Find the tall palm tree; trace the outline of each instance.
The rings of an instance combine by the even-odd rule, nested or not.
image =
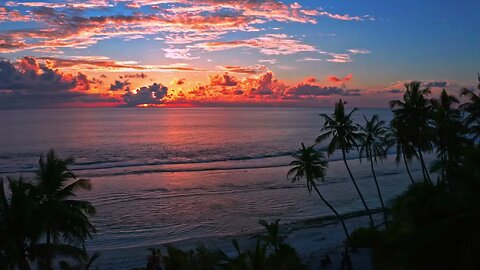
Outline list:
[[[316,138],[316,143],[320,143],[325,140],[331,137],[327,150],[328,155],[332,155],[336,149],[341,149],[343,160],[355,188],[369,217],[371,227],[374,228],[374,224],[372,215],[349,167],[346,158],[346,154],[354,147],[358,148],[356,141],[360,140],[360,135],[358,132],[358,127],[353,123],[352,116],[357,109],[356,107],[348,114],[345,113],[345,106],[346,102],[344,102],[340,99],[335,105],[335,109],[331,118],[328,114],[320,114],[325,120],[322,130],[323,133]]]
[[[412,144],[407,141],[405,136],[401,134],[403,130],[401,127],[397,127],[397,122],[391,120],[390,124],[390,128],[389,137],[392,145],[395,144],[396,146],[396,156],[395,160],[397,164],[400,163],[400,160],[403,160],[405,166],[410,180],[412,184],[416,184],[415,183],[408,164],[414,157],[418,159],[415,149]]]
[[[77,179],[76,175],[67,167],[73,163],[73,158],[62,159],[56,156],[55,151],[51,150],[44,156],[42,155],[39,160],[39,167],[36,173],[35,181],[37,194],[41,198],[39,208],[39,213],[41,217],[39,221],[45,232],[46,244],[59,243],[61,239],[65,242],[84,247],[86,239],[92,236],[95,231],[94,227],[88,218],[95,213],[95,210],[89,201],[77,200],[74,199],[78,190],[91,190],[91,182],[87,179]],[[44,263],[44,267],[50,268],[54,254],[46,251]]]
[[[450,168],[458,165],[463,151],[468,145],[470,141],[465,136],[467,132],[462,122],[461,114],[459,109],[454,108],[454,105],[459,103],[457,98],[447,93],[444,89],[441,93],[439,100],[435,99],[431,101],[433,108],[432,121],[432,125],[435,131],[434,142],[436,146],[436,153],[440,160],[440,166],[442,181],[448,180]]]
[[[4,180],[0,177],[0,262],[1,260],[0,268],[5,269],[9,269],[30,270],[30,265],[28,259],[28,253],[29,247],[36,241],[38,234],[38,227],[36,227],[34,215],[35,211],[34,207],[35,199],[32,193],[31,185],[25,182],[21,178],[17,180],[11,178],[7,178],[10,191],[9,196],[5,193]]]
[[[387,217],[386,210],[380,188],[379,186],[374,168],[374,162],[376,163],[380,160],[386,158],[388,149],[391,145],[388,135],[388,130],[385,126],[385,121],[379,119],[378,115],[373,115],[369,121],[365,116],[365,125],[363,126],[359,125],[360,133],[360,142],[361,144],[359,153],[361,159],[364,155],[368,159],[371,169],[374,180],[381,205],[383,212],[385,226],[387,226]]]
[[[468,113],[465,118],[465,125],[469,127],[469,133],[473,135],[473,139],[476,139],[480,137],[480,93],[478,94],[475,93],[476,91],[465,88],[461,89],[461,95],[469,98],[469,101],[461,105],[460,108],[463,111]],[[480,73],[478,76],[478,81],[480,82]],[[479,83],[477,87],[480,91],[480,83]]]
[[[394,118],[391,125],[395,126],[398,132],[397,135],[403,136],[402,140],[412,145],[415,149],[421,163],[424,180],[431,183],[430,175],[423,156],[423,152],[430,152],[432,149],[432,129],[429,123],[431,112],[431,107],[430,100],[425,97],[430,94],[430,89],[428,88],[421,89],[421,82],[413,82],[405,84],[406,90],[402,100],[394,100],[390,101],[390,106],[394,114]]]
[[[351,240],[346,226],[342,218],[336,210],[325,198],[318,189],[317,185],[321,182],[325,181],[326,170],[328,166],[328,162],[324,158],[321,152],[319,152],[312,146],[306,147],[302,142],[301,147],[293,156],[295,159],[290,164],[290,166],[295,166],[288,171],[287,176],[289,178],[294,182],[300,181],[305,178],[308,190],[311,194],[313,188],[320,198],[335,215],[342,225],[345,234],[348,240]]]

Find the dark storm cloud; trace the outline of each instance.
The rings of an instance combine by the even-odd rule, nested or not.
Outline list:
[[[123,99],[127,106],[135,106],[143,104],[153,104],[157,105],[163,103],[162,99],[166,96],[168,89],[167,87],[160,84],[155,83],[149,86],[144,86],[140,88],[135,91],[137,93],[128,92],[124,94]]]
[[[83,73],[72,74],[59,72],[59,71],[38,62],[36,58],[32,57],[24,57],[15,62],[4,59],[0,60],[0,108],[33,108],[58,106],[65,103],[80,102],[94,102],[107,101],[99,95],[88,95],[85,91],[89,90],[91,81]]]
[[[323,96],[340,95],[345,96],[360,95],[362,91],[355,89],[351,90],[347,90],[342,88],[336,87],[325,87],[316,85],[308,84],[299,84],[299,85],[292,87],[287,90],[287,94],[293,96]]]
[[[111,84],[109,90],[114,91],[122,90],[127,91],[129,91],[130,82],[127,80],[123,81],[115,80],[114,84]]]

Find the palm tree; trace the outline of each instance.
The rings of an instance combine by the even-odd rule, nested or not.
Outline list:
[[[28,252],[29,248],[37,238],[38,232],[35,222],[34,213],[34,205],[35,199],[32,193],[32,189],[30,184],[24,182],[22,178],[16,180],[11,178],[7,178],[10,191],[10,197],[5,193],[4,180],[0,177],[0,262],[1,260],[0,268],[5,269],[9,269],[30,270],[30,265],[28,259]]]
[[[35,184],[36,182],[36,191],[41,199],[39,207],[40,220],[39,221],[45,232],[46,244],[58,243],[62,237],[64,242],[75,244],[80,244],[84,249],[86,239],[92,236],[95,231],[94,227],[89,220],[89,216],[94,214],[95,210],[90,202],[81,200],[74,200],[77,191],[82,189],[87,190],[91,190],[91,182],[87,179],[77,179],[76,175],[67,167],[74,162],[72,158],[62,159],[56,156],[54,151],[50,150],[45,157],[42,155],[39,160],[39,167],[36,173]],[[45,252],[44,267],[50,267],[52,259],[54,255],[53,252]]]
[[[324,158],[321,152],[314,149],[314,146],[306,147],[302,142],[301,147],[293,156],[296,159],[290,163],[290,166],[295,166],[289,170],[286,177],[289,178],[294,182],[300,181],[304,178],[306,179],[307,189],[311,193],[314,188],[319,197],[335,215],[342,225],[345,234],[348,240],[351,240],[346,226],[342,218],[336,210],[325,198],[318,189],[317,185],[321,182],[325,182],[325,176],[328,163]]]
[[[464,87],[461,91],[461,95],[469,98],[469,102],[464,103],[460,107],[461,110],[468,113],[465,118],[465,125],[469,127],[469,133],[473,135],[474,140],[480,137],[480,94],[476,94],[474,90],[470,90]],[[478,76],[479,83],[480,81],[480,73]],[[480,84],[476,87],[480,90]]]
[[[432,131],[429,125],[429,121],[431,113],[431,108],[430,101],[425,97],[431,93],[429,88],[420,89],[421,83],[415,81],[408,84],[405,84],[406,90],[402,100],[394,100],[390,101],[390,105],[394,114],[393,125],[401,132],[396,135],[404,136],[403,140],[413,145],[419,157],[421,163],[424,180],[431,183],[431,179],[423,156],[423,152],[428,152],[432,150]]]
[[[412,184],[416,184],[412,176],[411,172],[409,168],[408,161],[411,161],[414,157],[417,158],[418,156],[413,145],[406,140],[406,136],[402,135],[403,130],[401,126],[397,127],[397,121],[391,121],[390,126],[391,124],[389,138],[390,136],[391,143],[396,145],[396,159],[397,165],[402,158],[403,161]]]
[[[391,145],[388,136],[388,130],[385,126],[385,121],[379,119],[378,115],[374,115],[369,121],[365,116],[365,126],[359,126],[361,136],[360,137],[361,146],[359,151],[360,155],[360,158],[365,155],[369,162],[379,198],[381,205],[383,211],[384,217],[385,226],[387,226],[387,217],[386,210],[374,168],[374,161],[376,164],[378,160],[381,160],[387,156],[387,150]]]
[[[269,223],[267,221],[263,220],[259,220],[259,224],[263,226],[266,230],[267,232],[266,234],[262,236],[262,238],[266,243],[269,246],[273,247],[276,253],[277,252],[278,252],[280,244],[282,244],[283,240],[283,238],[280,234],[279,218],[273,222]]]
[[[356,107],[348,114],[345,113],[345,106],[346,102],[344,102],[340,99],[335,105],[335,109],[332,117],[326,114],[320,114],[325,120],[322,130],[323,133],[317,137],[316,142],[317,144],[331,137],[327,150],[328,155],[332,155],[336,149],[341,149],[343,160],[352,181],[358,194],[369,217],[371,227],[374,228],[374,224],[372,215],[348,165],[346,158],[346,154],[354,147],[358,148],[356,141],[360,139],[357,126],[353,123],[352,116],[357,109]]]
[[[465,137],[466,131],[462,121],[460,110],[453,108],[454,104],[458,104],[459,102],[457,98],[449,94],[443,89],[439,99],[433,99],[431,102],[434,110],[432,116],[432,122],[435,132],[434,140],[436,147],[436,153],[440,160],[440,165],[442,181],[446,181],[449,177],[449,171],[452,166],[457,166],[460,162],[460,158],[462,154],[464,147],[468,146],[470,141]]]

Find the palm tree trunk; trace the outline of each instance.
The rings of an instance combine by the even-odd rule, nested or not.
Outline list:
[[[376,174],[374,169],[373,160],[370,154],[370,163],[373,176],[378,194],[383,212],[385,227],[389,226],[388,225],[386,210],[383,199],[380,189],[377,179]]]
[[[44,264],[45,269],[51,269],[52,261],[52,253],[51,255],[49,250],[46,255],[45,262],[45,266]],[[50,229],[47,229],[46,236],[46,243],[47,243],[49,247],[51,243],[51,233]]]
[[[16,249],[17,253],[16,255],[18,260],[17,261],[17,265],[19,270],[30,270],[30,266],[25,255],[25,253],[23,247],[23,242],[19,242],[16,246],[17,247]],[[16,266],[12,265],[11,269],[15,269],[15,267]]]
[[[432,183],[432,182],[425,163],[421,149],[418,149],[420,159],[423,172],[424,172],[424,177],[426,182],[427,180],[431,185]]]
[[[408,163],[406,159],[405,155],[402,151],[402,154],[405,165],[407,172],[412,183],[412,184],[416,184],[415,183],[412,176],[409,168]]]
[[[353,176],[346,160],[346,153],[344,148],[342,148],[342,150],[343,160],[349,174],[356,190],[362,202],[364,207],[368,214],[370,221],[370,225],[374,230],[375,228],[372,216],[364,198],[360,191],[358,186]]]
[[[444,183],[446,182],[446,173],[447,159],[445,153],[443,153],[441,157],[442,166],[441,175],[443,184]]]
[[[321,199],[330,209],[335,215],[342,225],[344,232],[347,238],[348,242],[350,242],[350,238],[349,233],[343,219],[336,210],[323,196],[320,192],[315,184],[313,186],[315,189],[318,195]]]

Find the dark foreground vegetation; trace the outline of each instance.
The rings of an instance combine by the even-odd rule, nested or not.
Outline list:
[[[460,94],[467,101],[461,105],[458,99],[443,90],[437,99],[430,99],[430,90],[417,82],[408,83],[402,100],[395,100],[389,103],[395,116],[389,125],[375,116],[366,118],[363,125],[354,124],[352,118],[358,109],[347,111],[342,100],[336,103],[334,114],[321,114],[324,121],[322,132],[311,146],[306,146],[302,143],[292,162],[287,176],[292,182],[305,181],[308,192],[314,191],[341,224],[345,237],[345,245],[353,249],[363,247],[372,248],[375,269],[480,269],[480,260],[476,258],[480,243],[480,122],[480,96],[476,90],[463,89]],[[76,192],[82,189],[89,190],[91,185],[88,179],[78,179],[68,167],[74,160],[60,158],[52,150],[40,158],[34,179],[12,178],[0,179],[0,269],[30,269],[34,266],[39,269],[89,269],[99,254],[87,257],[85,242],[96,230],[88,218],[95,213],[94,207],[87,201],[75,200]],[[257,238],[254,248],[241,249],[237,241],[233,240],[234,254],[229,254],[217,249],[209,249],[203,246],[187,251],[168,246],[162,257],[159,250],[152,250],[146,269],[153,269],[306,269],[294,248],[285,243],[277,222],[259,221],[267,232]],[[317,144],[327,141],[326,155],[331,155],[336,151],[340,151],[350,179],[369,219],[369,226],[349,232],[342,214],[323,196],[320,183],[325,181],[328,163]],[[396,147],[396,162],[405,167],[410,185],[408,190],[391,202],[384,201],[381,188],[374,169],[387,155],[387,150]],[[373,216],[374,212],[368,205],[348,163],[347,154],[358,151],[360,159],[366,159],[376,188],[383,222],[375,225]],[[419,180],[413,177],[410,168],[412,162],[418,162],[421,167],[422,176]],[[435,157],[434,161],[429,163],[425,159],[426,155]]]

